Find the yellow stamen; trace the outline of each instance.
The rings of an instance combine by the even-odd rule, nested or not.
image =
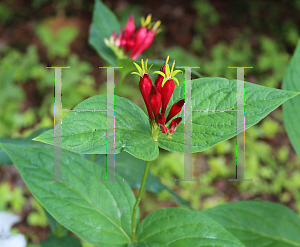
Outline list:
[[[150,23],[151,22],[151,18],[152,16],[153,15],[149,14],[146,19],[145,23],[146,25]]]
[[[166,60],[166,64],[168,64],[169,59],[169,55]]]
[[[142,69],[143,73],[145,73],[145,71],[143,59],[141,59]]]
[[[175,65],[175,59],[172,65],[171,71],[170,74],[171,72],[171,76]]]
[[[161,22],[162,21],[157,21],[155,24],[153,29],[155,30],[160,26]]]

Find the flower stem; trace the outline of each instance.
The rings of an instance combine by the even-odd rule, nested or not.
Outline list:
[[[126,77],[127,73],[126,72],[124,73],[125,72],[121,73],[118,83],[116,87],[115,94],[118,94],[123,82],[125,77]]]
[[[146,161],[146,163],[145,168],[141,185],[137,199],[134,206],[132,217],[132,224],[131,228],[132,238],[132,242],[135,242],[135,238],[136,224],[136,212],[138,208],[144,189],[147,176],[150,165],[150,161]]]

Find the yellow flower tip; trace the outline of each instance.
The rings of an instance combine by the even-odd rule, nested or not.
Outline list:
[[[172,74],[175,64],[175,60],[174,59],[172,66],[170,74],[171,73]]]
[[[148,14],[148,15],[145,22],[146,25],[150,23],[151,22],[152,14]]]
[[[169,59],[169,55],[166,60],[166,64],[167,66]]]
[[[145,70],[143,59],[141,59],[142,70],[144,74]]]
[[[160,20],[156,22],[153,28],[154,30],[158,29],[159,25],[160,27],[161,21]]]

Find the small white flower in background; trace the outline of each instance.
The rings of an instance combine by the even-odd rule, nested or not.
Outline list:
[[[25,236],[22,234],[11,235],[10,231],[11,227],[16,223],[20,221],[20,216],[11,213],[5,212],[0,212],[0,247],[26,247],[27,243],[26,242]]]

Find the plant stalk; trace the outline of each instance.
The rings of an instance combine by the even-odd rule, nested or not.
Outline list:
[[[123,73],[125,72],[121,73],[118,83],[115,90],[115,94],[118,94],[123,83],[125,76],[126,78],[127,73]]]
[[[135,238],[136,224],[136,212],[138,208],[144,189],[147,176],[150,165],[150,161],[146,161],[146,163],[145,168],[141,185],[137,199],[134,206],[132,217],[132,227],[131,225],[132,240],[133,244],[135,242]]]

